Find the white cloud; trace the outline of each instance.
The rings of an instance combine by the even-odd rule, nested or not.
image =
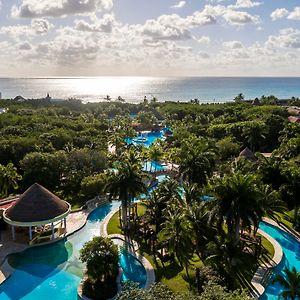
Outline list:
[[[21,39],[21,41],[25,35],[28,38],[33,37],[37,35],[44,35],[50,31],[50,30],[55,26],[48,21],[49,20],[41,19],[35,19],[33,20],[32,20],[30,25],[22,25],[6,26],[0,27],[0,34],[8,35],[11,38],[15,40]]]
[[[186,1],[179,1],[178,3],[170,7],[174,9],[179,9],[184,7],[186,5]]]
[[[230,5],[229,8],[251,8],[262,5],[264,3],[260,2],[254,2],[251,0],[237,0],[235,5]]]
[[[246,12],[229,10],[225,12],[223,16],[226,21],[231,25],[243,25],[251,23],[257,24],[260,20],[258,16],[254,16]]]
[[[208,44],[206,45],[210,44],[210,38],[207,36],[203,36],[197,39],[198,43],[203,44]]]
[[[274,49],[279,48],[285,48],[300,49],[300,30],[292,28],[287,28],[280,30],[280,31],[278,36],[273,35],[269,36],[267,41],[266,43],[267,47],[274,48]]]
[[[244,47],[242,43],[239,41],[230,41],[226,42],[222,42],[224,43],[222,44],[224,48],[231,49],[242,49]]]
[[[289,13],[287,9],[285,8],[279,8],[275,10],[270,14],[272,15],[270,15],[273,21],[275,21],[282,18],[286,17]]]
[[[31,21],[31,25],[32,29],[37,33],[35,34],[43,34],[47,33],[50,29],[54,27],[48,20],[44,19],[35,19]]]
[[[12,8],[11,13],[13,17],[26,18],[56,17],[61,17],[69,15],[82,14],[87,14],[111,9],[113,5],[112,0],[49,0],[22,0],[22,3],[19,7],[15,5]]]
[[[300,20],[300,7],[295,7],[293,11],[291,12],[290,13],[287,18],[291,20]]]
[[[110,33],[114,30],[112,29],[117,26],[117,23],[113,14],[106,14],[100,19],[96,18],[95,16],[94,20],[94,24],[89,23],[84,20],[75,20],[75,29],[80,31],[95,32],[101,32]]]

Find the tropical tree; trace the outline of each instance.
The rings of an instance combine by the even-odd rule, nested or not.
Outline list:
[[[155,144],[151,146],[148,151],[148,158],[150,161],[151,162],[154,162],[154,173],[156,173],[157,169],[157,165],[158,161],[160,161],[163,156],[163,151],[159,144]],[[152,171],[152,163],[151,163],[150,172]]]
[[[141,169],[141,165],[132,163],[126,159],[121,161],[116,165],[117,171],[110,174],[106,187],[106,191],[110,193],[110,198],[116,197],[122,201],[122,223],[124,228],[127,229],[129,224],[128,225],[128,220],[129,214],[128,209],[129,205],[133,202],[135,197],[144,192],[146,192],[147,188],[145,183],[143,179],[145,176]]]
[[[2,197],[6,197],[8,196],[10,191],[12,190],[16,190],[18,187],[18,183],[22,178],[22,176],[18,174],[17,169],[12,163],[9,163],[5,166],[0,164],[0,196]]]
[[[202,186],[206,184],[209,176],[211,176],[215,162],[215,155],[216,151],[214,146],[211,143],[211,142],[202,138],[197,138],[192,136],[184,141],[181,148],[180,159],[179,171],[181,174],[183,179],[188,181],[190,183],[196,183]]]
[[[119,270],[119,260],[118,249],[111,239],[102,237],[95,237],[90,241],[85,243],[83,247],[80,251],[80,260],[84,263],[86,263],[86,270],[87,278],[83,284],[83,294],[89,298],[103,300],[109,299],[115,296],[117,292],[117,286],[116,281]]]
[[[291,162],[283,169],[283,173],[286,178],[286,183],[281,186],[281,193],[285,195],[290,203],[288,203],[293,205],[294,209],[294,216],[293,225],[295,228],[298,224],[298,215],[300,204],[299,198],[300,190],[300,171],[299,167],[296,163],[292,162]]]
[[[80,251],[80,260],[86,264],[87,269],[87,273],[93,280],[98,281],[102,281],[107,282],[108,280],[117,276],[119,268],[118,261],[119,261],[118,250],[117,246],[113,243],[111,239],[102,237],[95,237],[90,241],[85,243],[83,247]]]
[[[288,299],[293,299],[291,300],[297,299],[300,295],[300,272],[296,270],[295,266],[291,270],[287,268],[284,269],[284,274],[278,274],[274,277],[273,281],[274,283],[278,283],[283,287],[283,291],[280,292],[279,298]]]
[[[190,225],[185,216],[183,210],[178,207],[173,206],[173,210],[170,206],[166,212],[166,220],[163,225],[162,234],[167,242],[167,245],[169,252],[174,254],[182,268],[185,268],[187,275],[189,278],[188,268],[190,259],[193,255],[192,237],[193,235]]]
[[[255,176],[247,174],[246,175],[236,172],[236,173],[225,175],[224,178],[217,178],[211,188],[215,199],[212,202],[211,215],[211,219],[217,219],[220,228],[224,220],[227,225],[230,238],[235,240],[238,244],[240,237],[241,228],[251,229],[252,224],[256,229],[263,215],[263,210],[261,198],[261,194],[257,186]]]
[[[194,235],[196,244],[196,251],[198,256],[202,259],[201,255],[204,251],[208,242],[212,240],[216,235],[216,231],[215,227],[209,224],[209,216],[210,216],[208,208],[207,202],[198,200],[197,202],[192,203],[189,205],[185,206],[185,211],[184,211],[186,218],[189,223]]]

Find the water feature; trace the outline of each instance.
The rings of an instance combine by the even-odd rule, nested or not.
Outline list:
[[[78,232],[62,240],[52,244],[43,246],[30,248],[22,253],[14,254],[8,258],[9,262],[16,270],[4,283],[0,285],[0,300],[23,299],[34,300],[38,299],[73,300],[77,299],[77,287],[83,275],[83,266],[79,259],[79,252],[85,242],[91,240],[92,237],[100,234],[100,222],[114,209],[120,206],[120,202],[116,201],[99,207],[89,214],[86,225]],[[120,255],[120,264],[127,260],[132,263],[123,268],[123,278],[136,279],[139,284],[143,285],[145,281],[145,271],[143,266],[132,260],[131,256],[127,257],[123,255]],[[137,273],[136,277],[131,276],[133,270]],[[144,279],[139,282],[139,278]]]
[[[164,138],[165,129],[160,131],[156,132],[143,132],[139,134],[136,138],[131,139],[127,139],[126,142],[129,144],[138,145],[142,145],[147,148],[154,144],[156,140],[161,139],[163,140]]]
[[[282,248],[284,256],[281,262],[278,266],[274,268],[274,276],[277,274],[284,274],[283,270],[287,267],[290,269],[294,266],[300,272],[300,243],[290,234],[284,231],[277,227],[265,222],[261,222],[259,228],[268,234],[272,237],[279,243]],[[260,300],[273,300],[278,299],[279,294],[281,293],[283,289],[281,285],[277,283],[272,283],[272,277],[269,281],[266,287],[265,293],[260,297]]]

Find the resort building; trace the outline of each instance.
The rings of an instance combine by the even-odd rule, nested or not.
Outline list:
[[[66,218],[71,210],[71,205],[67,202],[62,200],[46,189],[37,183],[35,183],[30,187],[9,207],[3,212],[3,218],[5,222],[11,226],[12,239],[15,240],[25,241],[27,235],[30,244],[43,242],[57,238],[66,233]]]

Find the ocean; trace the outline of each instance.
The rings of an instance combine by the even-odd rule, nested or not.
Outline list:
[[[120,95],[125,101],[134,103],[142,101],[146,95],[148,99],[155,97],[160,101],[179,101],[186,102],[196,98],[203,103],[222,102],[231,101],[237,94],[242,93],[245,95],[245,99],[251,99],[265,95],[274,95],[282,100],[293,96],[300,97],[300,77],[71,77],[69,78],[63,77],[57,78],[0,78],[0,92],[3,98],[11,99],[18,95],[28,98],[44,98],[48,92],[53,99],[60,99],[77,98],[87,102],[96,102],[103,101],[107,94],[114,100]]]

